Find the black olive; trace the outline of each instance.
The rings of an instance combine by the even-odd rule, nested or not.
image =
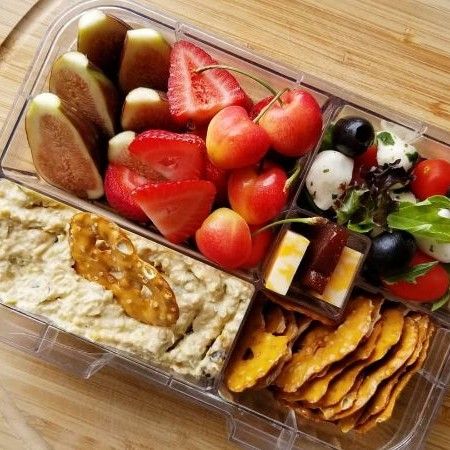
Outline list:
[[[372,241],[372,245],[366,262],[368,270],[373,271],[376,275],[389,276],[404,271],[408,266],[412,259],[416,251],[416,244],[414,238],[411,234],[404,231],[395,231],[389,232],[384,232],[375,237]]]
[[[350,116],[338,120],[334,126],[332,132],[332,138],[333,148],[350,157],[355,157],[365,152],[366,149],[373,143],[375,135],[374,129],[371,123],[366,119],[359,117]]]

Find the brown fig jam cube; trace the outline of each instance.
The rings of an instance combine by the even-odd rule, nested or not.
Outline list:
[[[348,238],[348,233],[346,229],[330,222],[322,225],[317,225],[312,228],[308,237],[311,241],[304,258],[297,272],[296,277],[302,286],[311,289],[320,294],[324,292],[326,286],[329,281],[331,276],[335,269]]]

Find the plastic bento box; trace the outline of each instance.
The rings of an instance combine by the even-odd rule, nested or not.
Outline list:
[[[0,304],[1,328],[0,337],[2,341],[84,378],[88,378],[106,365],[123,369],[183,396],[189,397],[196,404],[219,411],[224,415],[229,426],[229,438],[247,448],[320,449],[324,448],[347,449],[382,449],[419,448],[425,441],[427,431],[440,405],[450,378],[450,316],[448,310],[432,313],[440,325],[435,334],[425,366],[412,380],[398,402],[392,418],[366,434],[342,434],[332,425],[318,424],[297,419],[293,411],[279,406],[263,392],[250,393],[234,398],[228,395],[222,384],[223,369],[213,381],[195,381],[150,363],[93,343],[83,338],[64,331],[46,320]],[[220,62],[244,68],[264,78],[277,88],[301,85],[315,96],[322,108],[324,119],[324,129],[339,116],[352,109],[377,120],[384,119],[410,131],[423,155],[449,155],[450,137],[440,130],[427,130],[426,126],[395,114],[387,113],[377,105],[368,105],[353,95],[342,93],[324,81],[312,78],[302,72],[265,59],[175,19],[130,2],[96,0],[86,3],[82,2],[61,14],[46,33],[1,135],[1,168],[3,177],[80,210],[102,213],[125,229],[199,260],[206,264],[211,264],[193,249],[170,244],[158,234],[125,220],[106,208],[103,203],[83,201],[47,184],[37,176],[26,140],[24,125],[24,114],[31,97],[45,90],[52,61],[59,55],[75,47],[77,21],[82,13],[91,8],[99,8],[114,15],[135,26],[146,26],[158,29],[170,43],[180,39],[190,40],[207,51]],[[305,175],[321,143],[303,162],[303,174],[283,216],[300,215],[311,215],[298,200],[304,185]],[[295,291],[290,296],[303,305],[309,306],[333,318],[338,318],[342,311],[308,296],[300,299]],[[262,268],[252,272],[235,272],[231,274],[253,284],[257,296],[264,295]],[[348,244],[366,255],[370,242],[353,233]],[[237,77],[251,97],[258,98],[265,94],[244,78]],[[358,278],[354,286],[371,290],[375,289]],[[283,226],[279,235],[287,228]]]

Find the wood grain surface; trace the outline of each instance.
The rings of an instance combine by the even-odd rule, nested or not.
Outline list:
[[[153,0],[141,1],[247,47],[261,54],[291,65],[390,108],[450,131],[450,2],[446,0],[304,0],[300,1],[254,0]],[[0,344],[0,449],[120,449],[205,448],[226,449],[235,447],[227,441],[224,419],[190,404],[186,401],[109,369],[103,370],[87,381],[78,379],[8,347]],[[1,0],[0,5],[0,105],[0,124],[5,120],[40,39],[55,16],[52,5],[72,3],[52,0]],[[439,415],[429,434],[427,449],[450,449],[450,396],[448,393]]]

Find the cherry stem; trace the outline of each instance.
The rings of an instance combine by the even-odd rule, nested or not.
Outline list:
[[[302,160],[298,160],[295,167],[294,171],[286,181],[283,190],[284,194],[285,193],[289,190],[292,185],[297,179],[301,172],[303,165],[301,161]]]
[[[272,95],[276,95],[277,91],[270,85],[263,80],[257,77],[237,68],[231,66],[218,64],[209,65],[198,68],[193,71],[196,73],[201,73],[207,70],[216,69],[223,69],[235,72],[248,77],[259,83],[271,92]]]
[[[253,236],[261,232],[276,226],[288,223],[300,223],[310,225],[323,225],[328,222],[328,219],[321,217],[312,217],[308,218],[299,218],[285,219],[273,222],[257,230],[252,233]]]
[[[253,120],[253,121],[256,125],[259,121],[265,114],[280,98],[285,92],[289,90],[290,89],[286,88],[277,93],[272,99],[259,113]]]

